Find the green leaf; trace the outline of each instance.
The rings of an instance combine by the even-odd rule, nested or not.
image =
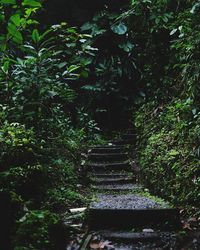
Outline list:
[[[0,14],[0,22],[3,22],[5,19],[5,15],[1,13]]]
[[[89,74],[86,70],[83,70],[81,73],[81,77],[86,78],[88,78]]]
[[[42,6],[40,2],[35,0],[24,0],[22,4],[24,6],[37,7],[41,7]]]
[[[170,36],[174,35],[177,31],[179,29],[175,28],[177,29],[173,29],[170,33]]]
[[[123,49],[125,52],[131,52],[133,50],[134,46],[135,45],[130,42],[128,40],[127,42],[120,44],[119,43],[119,48]]]
[[[40,35],[40,40],[44,40],[42,39],[46,38],[47,34],[48,36],[50,32],[51,34],[52,30],[50,29],[48,29],[48,30],[44,32],[44,33]]]
[[[71,65],[68,69],[69,74],[70,73],[75,71],[81,67],[77,65]]]
[[[61,69],[67,66],[67,62],[62,62],[58,64],[58,68]]]
[[[81,26],[81,31],[84,31],[92,29],[94,25],[92,23],[88,22],[87,22]]]
[[[5,61],[2,67],[2,69],[4,73],[8,73],[10,63],[7,59],[7,61]]]
[[[128,30],[127,27],[124,23],[118,23],[120,24],[115,24],[111,26],[111,30],[115,33],[119,35],[124,35],[127,31]]]
[[[81,89],[89,91],[98,92],[102,91],[102,89],[100,87],[91,85],[85,85],[81,87]]]
[[[10,4],[15,5],[16,4],[16,0],[0,0],[0,3],[5,4]]]
[[[21,33],[14,24],[10,23],[8,23],[8,32],[14,42],[21,44],[23,42],[23,38]]]
[[[14,14],[16,15],[11,16],[10,20],[16,25],[14,26],[20,26],[21,21],[20,16],[19,14]]]
[[[32,39],[35,43],[39,43],[40,39],[40,37],[39,33],[37,29],[34,29],[32,33]]]
[[[180,154],[177,150],[172,149],[169,153],[170,156],[176,156]]]

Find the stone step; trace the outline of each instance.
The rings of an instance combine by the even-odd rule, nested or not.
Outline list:
[[[110,142],[108,144],[100,145],[94,145],[91,147],[89,148],[92,149],[102,149],[100,148],[106,149],[119,148],[123,148],[126,146],[122,145],[116,145]]]
[[[106,147],[90,148],[89,151],[91,153],[123,153],[127,151],[128,150],[124,147],[120,147],[120,146],[118,147],[115,146],[111,147]]]
[[[162,204],[149,198],[135,194],[119,195],[100,195],[100,193],[97,197],[97,201],[91,203],[89,210],[89,219],[88,217],[89,228],[93,230],[102,229],[129,229],[137,227],[143,227],[143,226],[151,228],[153,227],[156,228],[168,230],[174,228],[180,227],[179,209],[169,208],[166,204]]]
[[[121,192],[125,191],[132,192],[138,192],[143,190],[143,187],[141,185],[129,183],[130,184],[125,184],[121,183],[123,184],[100,184],[93,186],[94,189],[100,191],[100,192],[104,191],[105,193],[105,191],[114,192]]]
[[[98,178],[113,178],[111,177],[116,178],[126,178],[128,177],[134,179],[135,176],[133,174],[129,174],[125,172],[117,172],[115,171],[113,172],[109,171],[111,172],[96,173],[95,173],[89,176],[92,178],[92,177],[95,178],[95,177]]]
[[[108,240],[116,240],[122,242],[134,242],[132,243],[142,242],[153,241],[161,239],[162,235],[160,232],[155,232],[152,230],[153,232],[140,232],[122,231],[114,231],[102,230],[104,231],[99,231],[95,233],[101,236],[101,238]],[[168,234],[170,233],[165,233]]]
[[[116,146],[116,145],[121,146],[130,145],[134,145],[135,140],[131,139],[118,139],[120,140],[115,140],[108,142],[110,143]]]
[[[95,178],[91,178],[92,183],[94,183],[98,185],[99,184],[126,184],[133,183],[133,178],[127,176],[125,177],[108,176],[107,176],[106,177],[100,178],[101,177]]]
[[[123,161],[127,160],[128,156],[128,154],[126,153],[89,153],[88,155],[88,159],[91,161],[101,162],[112,161]]]
[[[99,245],[106,243],[106,249],[125,250],[130,250],[134,249],[141,250],[153,250],[174,249],[178,249],[177,235],[173,232],[140,232],[122,231],[100,230],[102,231],[90,232],[84,242],[82,250],[90,249],[90,247],[95,243],[95,247]]]
[[[129,163],[127,162],[118,162],[114,163],[88,163],[86,167],[90,170],[97,171],[95,172],[101,171],[101,172],[105,170],[106,171],[110,170],[121,171],[119,170],[130,171],[131,169],[131,167]]]

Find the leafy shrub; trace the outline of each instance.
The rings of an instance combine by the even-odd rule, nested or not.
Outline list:
[[[199,131],[199,119],[192,113],[194,112],[192,102],[189,100],[174,100],[174,101],[160,107],[153,102],[146,103],[140,108],[136,114],[135,124],[138,132],[138,142],[139,158],[143,173],[143,177],[146,184],[157,193],[179,204],[198,205],[200,200],[200,186],[198,174],[200,162],[199,157]]]
[[[81,195],[79,190],[75,191],[77,189],[73,187],[70,188],[69,185],[67,185],[62,187],[52,189],[47,192],[47,198],[45,202],[45,206],[51,209],[56,212],[59,212],[66,211],[66,207],[71,206],[81,206],[84,202],[85,200],[83,196]]]
[[[36,141],[35,136],[33,130],[29,129],[26,129],[25,126],[18,123],[10,123],[12,124],[5,123],[0,129],[0,160],[2,165],[2,169],[1,170],[6,168],[11,164],[22,164],[25,162],[30,162],[30,161],[33,157],[36,145]]]
[[[22,167],[12,167],[8,170],[4,172],[1,173],[0,177],[3,189],[12,191],[20,195],[23,199],[27,200],[31,199],[37,201],[37,203],[42,200],[45,193],[49,178],[47,174],[47,168],[43,166],[39,165],[26,165]]]
[[[17,250],[24,250],[33,249],[33,250],[37,249],[46,250],[53,249],[52,242],[51,243],[50,233],[51,227],[59,224],[59,220],[58,216],[52,213],[47,210],[34,210],[27,212],[18,222],[18,227],[16,232],[15,241],[15,245],[14,249]]]

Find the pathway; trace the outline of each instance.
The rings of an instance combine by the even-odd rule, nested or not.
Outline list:
[[[130,160],[129,156],[131,152],[130,147],[134,142],[134,134],[128,134],[123,136],[121,140],[112,141],[107,144],[93,147],[88,151],[88,156],[89,162],[87,166],[89,176],[95,196],[95,200],[90,205],[88,215],[88,223],[89,233],[81,249],[114,249],[118,250],[135,249],[176,249],[176,238],[174,232],[180,225],[179,211],[163,201],[152,196],[145,192],[145,188],[141,185],[138,176],[138,168],[136,164],[136,159]]]

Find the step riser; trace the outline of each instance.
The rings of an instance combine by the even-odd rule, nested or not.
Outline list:
[[[91,149],[91,153],[118,153],[120,154],[126,152],[126,149],[124,148],[93,148],[95,149]]]
[[[135,189],[137,190],[132,189],[128,188],[130,189],[122,189],[118,188],[112,189],[104,188],[94,187],[93,189],[96,191],[102,192],[113,193],[119,193],[119,196],[122,192],[126,193],[142,191],[142,189]]]
[[[113,185],[116,184],[116,185],[121,184],[129,184],[134,182],[134,180],[116,180],[108,181],[110,180],[106,181],[106,180],[101,181],[97,181],[93,180],[92,183],[100,185],[103,184],[101,185],[105,184],[109,184]]]
[[[123,146],[134,145],[135,144],[135,140],[117,140],[119,141],[115,140],[117,141],[113,141],[109,142],[112,143],[114,145],[119,146]]]
[[[98,162],[105,162],[110,161],[108,162],[124,161],[128,159],[127,155],[122,155],[118,154],[120,155],[111,155],[113,156],[109,155],[107,156],[103,155],[105,156],[97,155],[88,155],[88,157],[89,161]]]
[[[108,174],[103,173],[101,174],[97,174],[90,177],[93,178],[91,177],[96,178],[113,178],[111,177],[116,178],[130,178],[134,179],[135,177],[133,175],[121,174],[112,173]]]
[[[90,150],[95,149],[117,149],[115,148],[119,149],[122,149],[127,148],[125,146],[121,145],[116,145],[112,143],[109,145],[110,144],[106,145],[98,145],[90,147]]]
[[[179,214],[178,210],[174,209],[164,209],[158,210],[160,209],[150,210],[125,210],[97,209],[89,209],[89,226],[90,230],[114,229],[121,230],[128,229],[132,229],[135,227],[146,227],[150,226],[151,229],[152,225],[155,228],[168,230],[173,229],[178,229],[180,226],[180,221]]]
[[[90,166],[89,165],[88,170],[90,170],[94,172],[101,173],[107,171],[127,171],[127,172],[131,171],[131,166],[127,164],[128,165],[115,165],[99,166]]]
[[[161,239],[161,235],[158,233],[154,232],[150,233],[146,233],[142,232],[141,233],[127,232],[115,232],[103,231],[99,231],[101,236],[102,235],[105,238],[109,240],[115,241],[117,240],[118,242],[127,243],[149,242],[153,242]]]

